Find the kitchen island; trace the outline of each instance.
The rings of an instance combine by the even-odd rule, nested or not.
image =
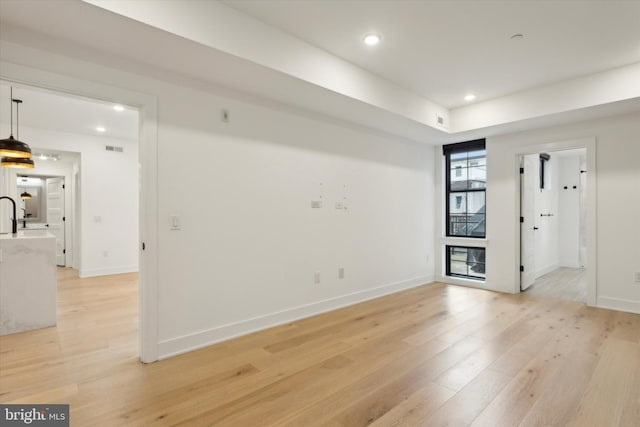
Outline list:
[[[55,326],[56,322],[56,289],[57,283],[56,276],[57,272],[56,259],[56,238],[45,230],[27,230],[20,230],[16,235],[12,234],[0,234],[0,336],[40,328]]]

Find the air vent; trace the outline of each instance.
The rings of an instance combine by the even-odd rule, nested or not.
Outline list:
[[[123,147],[115,146],[105,146],[106,151],[119,152],[123,152]]]

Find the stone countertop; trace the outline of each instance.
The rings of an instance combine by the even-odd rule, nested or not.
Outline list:
[[[33,229],[27,229],[25,230],[18,230],[17,236],[12,234],[13,233],[8,233],[0,234],[0,240],[14,240],[27,239],[50,238],[55,238],[55,236],[45,230]]]

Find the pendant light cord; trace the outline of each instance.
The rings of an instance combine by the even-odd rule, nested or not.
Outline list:
[[[20,100],[16,100],[16,139],[19,140],[19,103],[21,102]]]
[[[11,101],[16,104],[16,139],[20,140],[19,139],[19,104],[22,103],[22,99],[14,99],[12,93],[12,86],[11,88]],[[12,115],[13,111],[11,108],[11,123],[12,121]],[[11,124],[11,134],[13,133],[13,129]]]
[[[13,89],[11,86],[10,91],[10,136],[13,136],[13,100],[12,89]]]

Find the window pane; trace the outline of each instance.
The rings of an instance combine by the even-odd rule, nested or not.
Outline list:
[[[485,270],[485,258],[486,248],[475,248],[452,246],[447,246],[447,259],[448,273],[449,275],[476,279],[483,279],[486,277]]]
[[[469,141],[468,146],[469,151],[457,151],[464,148],[464,142],[454,147],[457,152],[445,150],[446,162],[446,176],[448,180],[447,195],[447,204],[449,209],[446,213],[447,221],[447,235],[453,236],[482,238],[486,236],[485,225],[486,218],[485,207],[486,169],[486,151],[483,147],[485,141]]]
[[[458,192],[456,193],[452,192],[449,196],[450,204],[449,208],[450,210],[450,214],[466,214],[467,198],[467,192]]]
[[[464,167],[457,166],[451,168],[450,175],[450,190],[455,191],[466,190],[468,187],[468,168]]]
[[[482,188],[486,188],[486,166],[479,166],[477,167],[472,167],[468,169],[468,188],[473,189]]]
[[[467,232],[466,236],[479,237],[484,237],[486,234],[486,224],[485,215],[480,214],[476,214],[469,217],[466,228]]]
[[[457,162],[462,162],[463,166],[466,167],[467,158],[468,154],[467,152],[460,152],[458,153],[454,153],[450,155],[450,160],[451,158],[452,163]]]
[[[468,276],[468,268],[466,262],[455,261],[451,261],[451,274],[456,275],[464,276]]]
[[[478,151],[472,151],[467,153],[468,157],[468,161],[470,165],[479,166],[486,166],[486,150],[480,150]]]
[[[471,214],[480,213],[485,214],[485,191],[480,191],[478,192],[471,192],[467,193],[467,212]]]
[[[449,235],[458,236],[467,236],[467,198],[468,192],[449,193],[449,215],[448,219],[449,223]]]
[[[449,227],[449,236],[456,236],[467,237],[467,224],[465,220],[466,216],[464,215],[460,217],[454,217],[450,220]]]
[[[485,194],[484,190],[479,192],[449,192],[448,235],[454,236],[477,237],[485,237],[486,233]]]

